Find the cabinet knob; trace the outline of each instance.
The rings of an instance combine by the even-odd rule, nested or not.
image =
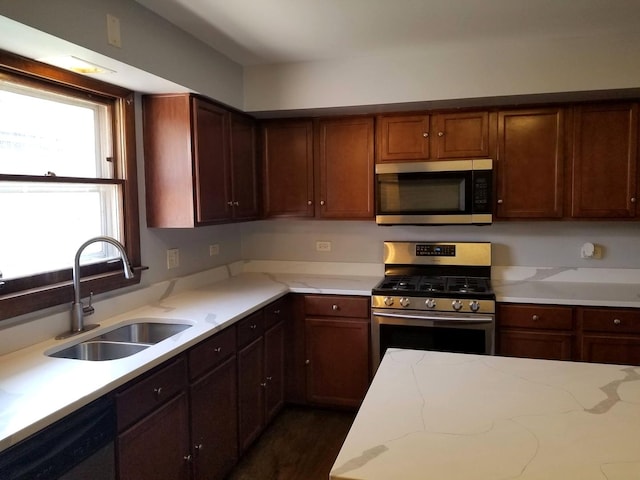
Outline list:
[[[339,310],[339,306],[337,304],[333,304],[332,306],[332,310],[334,311],[338,311]]]
[[[221,347],[216,347],[215,349],[214,347],[214,352],[217,353],[221,353],[221,349],[222,351]]]
[[[535,315],[532,315],[532,319],[533,321],[537,321],[539,320],[539,316],[537,314],[533,314]]]
[[[161,396],[162,392],[162,387],[157,387],[153,389],[153,392],[156,398],[159,398]]]
[[[191,462],[193,457],[191,456],[193,455],[189,454],[187,455],[186,455],[182,458],[188,463],[190,463]]]
[[[251,330],[255,330],[257,328],[257,324],[251,324],[250,327]]]
[[[227,204],[229,206],[233,206],[234,202],[232,201],[228,201]]]
[[[422,134],[424,138],[428,138],[429,136],[429,132],[423,132],[423,134]]]
[[[203,444],[201,443],[194,445],[194,449],[197,451],[199,451],[203,450]]]
[[[312,205],[312,201],[310,200],[308,200],[307,205],[310,205],[308,206]]]
[[[321,206],[324,206],[325,205],[325,201],[323,200],[321,200],[320,203]]]
[[[267,382],[271,382],[273,379],[273,377],[271,376],[267,376],[266,378]]]
[[[265,388],[267,385],[265,381],[264,383],[260,383],[260,386],[263,388]]]
[[[636,198],[634,197],[633,197],[630,199],[631,203],[635,203],[636,202]]]
[[[444,136],[444,132],[440,131],[439,133],[438,131],[438,137],[442,137]]]
[[[272,313],[275,315],[280,315],[281,312],[280,309],[276,309],[278,310],[274,310]]]
[[[305,365],[309,365],[310,364],[310,360],[308,359],[306,360],[305,361]]]
[[[621,324],[621,320],[617,318],[616,317],[613,321],[613,322],[615,325],[619,325]]]
[[[233,204],[235,206],[239,206],[239,201],[234,201]]]
[[[497,202],[499,204],[503,204],[503,200],[502,199],[498,199]]]

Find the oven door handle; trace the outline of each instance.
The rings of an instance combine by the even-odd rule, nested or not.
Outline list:
[[[431,316],[419,315],[413,315],[405,313],[400,314],[383,312],[373,312],[374,316],[404,319],[410,319],[432,321],[435,323],[492,323],[494,318],[490,316],[466,317],[463,318],[459,317]]]

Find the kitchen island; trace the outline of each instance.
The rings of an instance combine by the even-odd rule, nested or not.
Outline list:
[[[384,358],[331,471],[331,480],[416,480],[579,479],[627,480],[640,478],[640,367],[391,349]]]

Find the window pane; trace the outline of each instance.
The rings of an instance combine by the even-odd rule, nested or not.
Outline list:
[[[70,184],[31,182],[6,182],[0,182],[0,223],[2,230],[0,237],[0,269],[5,279],[9,279],[68,268],[72,265],[78,247],[92,237],[106,235],[122,240],[120,230],[120,187],[116,185]],[[118,253],[108,244],[101,242],[90,245],[85,249],[81,264],[119,257]]]
[[[112,163],[105,160],[111,156],[110,133],[108,118],[108,108],[103,105],[40,90],[0,82],[0,173],[45,176],[49,171],[58,176],[97,178],[113,178]]]

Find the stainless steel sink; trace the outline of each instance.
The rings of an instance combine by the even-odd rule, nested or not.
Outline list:
[[[91,338],[57,351],[46,353],[51,357],[93,361],[113,360],[130,356],[173,336],[191,327],[191,324],[179,323],[163,323],[151,321],[153,319],[137,319],[136,323],[127,324],[99,334]]]
[[[143,344],[155,344],[185,330],[192,325],[184,324],[155,323],[145,322],[143,323],[135,323],[122,326],[93,338],[92,340],[138,343]]]
[[[66,348],[60,351],[48,355],[52,357],[94,361],[99,361],[112,360],[127,357],[143,350],[149,347],[150,345],[130,343],[89,340]]]

